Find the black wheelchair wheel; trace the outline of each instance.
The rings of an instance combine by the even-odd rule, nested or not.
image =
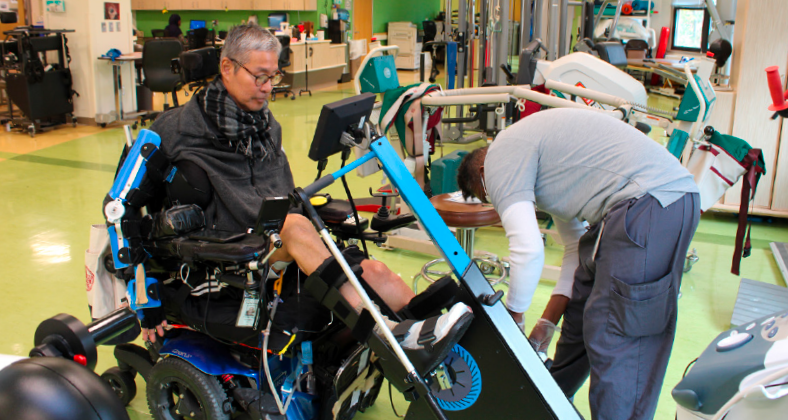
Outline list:
[[[202,420],[230,420],[229,404],[226,393],[216,378],[203,373],[187,362],[177,357],[169,357],[157,363],[151,370],[147,384],[147,398],[151,414],[155,420],[181,420],[185,419]]]
[[[100,378],[106,382],[119,398],[124,406],[128,405],[133,400],[136,395],[137,391],[135,380],[135,375],[131,372],[122,370],[118,367],[113,367],[105,371]]]

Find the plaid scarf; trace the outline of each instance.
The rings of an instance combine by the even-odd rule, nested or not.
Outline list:
[[[266,108],[256,112],[249,112],[242,110],[230,96],[221,79],[217,78],[199,93],[197,98],[206,116],[218,129],[221,135],[222,141],[227,143],[230,147],[235,147],[235,152],[240,153],[251,159],[256,158],[263,160],[271,153],[276,154],[276,148],[268,131],[270,127]]]

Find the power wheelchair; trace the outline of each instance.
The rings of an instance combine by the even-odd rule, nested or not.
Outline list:
[[[161,159],[157,150],[160,141],[153,132],[143,131],[127,153],[105,204],[112,250],[105,262],[107,269],[129,281],[129,300],[133,310],[160,307],[172,327],[163,341],[145,348],[129,343],[118,344],[113,352],[119,364],[101,375],[126,405],[136,396],[134,378],[138,373],[147,381],[147,401],[155,419],[196,418],[264,418],[331,419],[349,418],[373,404],[384,381],[377,358],[364,343],[373,325],[367,318],[351,329],[305,291],[307,276],[294,265],[284,268],[277,279],[266,261],[281,244],[278,232],[291,206],[287,198],[264,199],[253,234],[206,230],[202,211],[197,205],[177,205],[162,211],[153,211],[161,202],[152,192],[152,182],[172,182],[178,169]],[[386,240],[383,232],[413,223],[414,216],[375,215],[371,221],[376,233],[364,233],[370,221],[351,217],[355,212],[347,202],[322,196],[318,207],[321,220],[328,225],[349,258],[361,258],[360,251],[345,242],[368,239],[378,243]],[[455,299],[457,285],[447,278],[395,315],[379,298],[376,303],[393,319],[425,318],[439,313]],[[142,217],[138,210],[148,205],[150,216]],[[148,298],[148,303],[140,303],[139,297]]]

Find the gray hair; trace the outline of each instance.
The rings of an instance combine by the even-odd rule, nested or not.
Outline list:
[[[225,58],[233,59],[243,64],[247,62],[249,53],[255,51],[274,52],[278,58],[281,50],[281,45],[279,41],[270,31],[255,24],[242,24],[231,28],[225,40],[225,43],[222,49],[221,58]]]

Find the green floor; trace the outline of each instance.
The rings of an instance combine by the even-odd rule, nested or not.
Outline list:
[[[87,247],[89,224],[103,223],[101,203],[110,186],[124,139],[121,129],[111,129],[24,154],[12,153],[0,147],[0,261],[5,273],[0,279],[0,324],[2,331],[0,354],[26,355],[33,343],[33,332],[40,321],[58,313],[69,313],[84,321],[88,320],[85,292],[84,251]],[[736,224],[730,214],[705,214],[692,244],[701,259],[684,278],[677,335],[656,419],[673,419],[675,412],[670,390],[679,380],[686,365],[697,356],[718,333],[728,328],[740,278],[729,273]],[[350,95],[350,90],[329,92],[316,92],[312,98],[301,97],[294,101],[280,99],[270,106],[283,127],[285,148],[293,168],[296,185],[306,185],[315,178],[315,164],[306,157],[321,105]],[[742,263],[742,276],[769,283],[785,285],[768,247],[771,241],[788,241],[788,224],[782,220],[765,220],[753,224],[753,255]],[[386,263],[410,285],[413,276],[430,257],[413,253],[373,249],[374,256]],[[508,254],[506,239],[500,229],[488,228],[478,232],[477,248],[503,256]],[[526,322],[532,326],[548,298],[552,284],[540,284]],[[385,391],[374,407],[357,419],[393,419],[393,415]],[[357,197],[366,196],[368,188],[381,185],[381,175],[374,175],[365,179],[350,176],[350,184]],[[149,419],[144,396],[145,383],[138,378],[139,393],[129,409],[132,419]],[[35,145],[40,141],[21,134],[3,134],[2,144]],[[112,366],[111,348],[101,348],[98,372]],[[578,410],[589,419],[586,388],[574,399]],[[558,265],[562,251],[557,245],[548,247],[547,262]],[[395,403],[401,414],[408,405],[396,394]],[[334,186],[328,191],[338,197],[344,196],[340,186]],[[336,158],[329,163],[329,170],[338,168],[339,162]],[[479,147],[479,142],[463,148]]]

